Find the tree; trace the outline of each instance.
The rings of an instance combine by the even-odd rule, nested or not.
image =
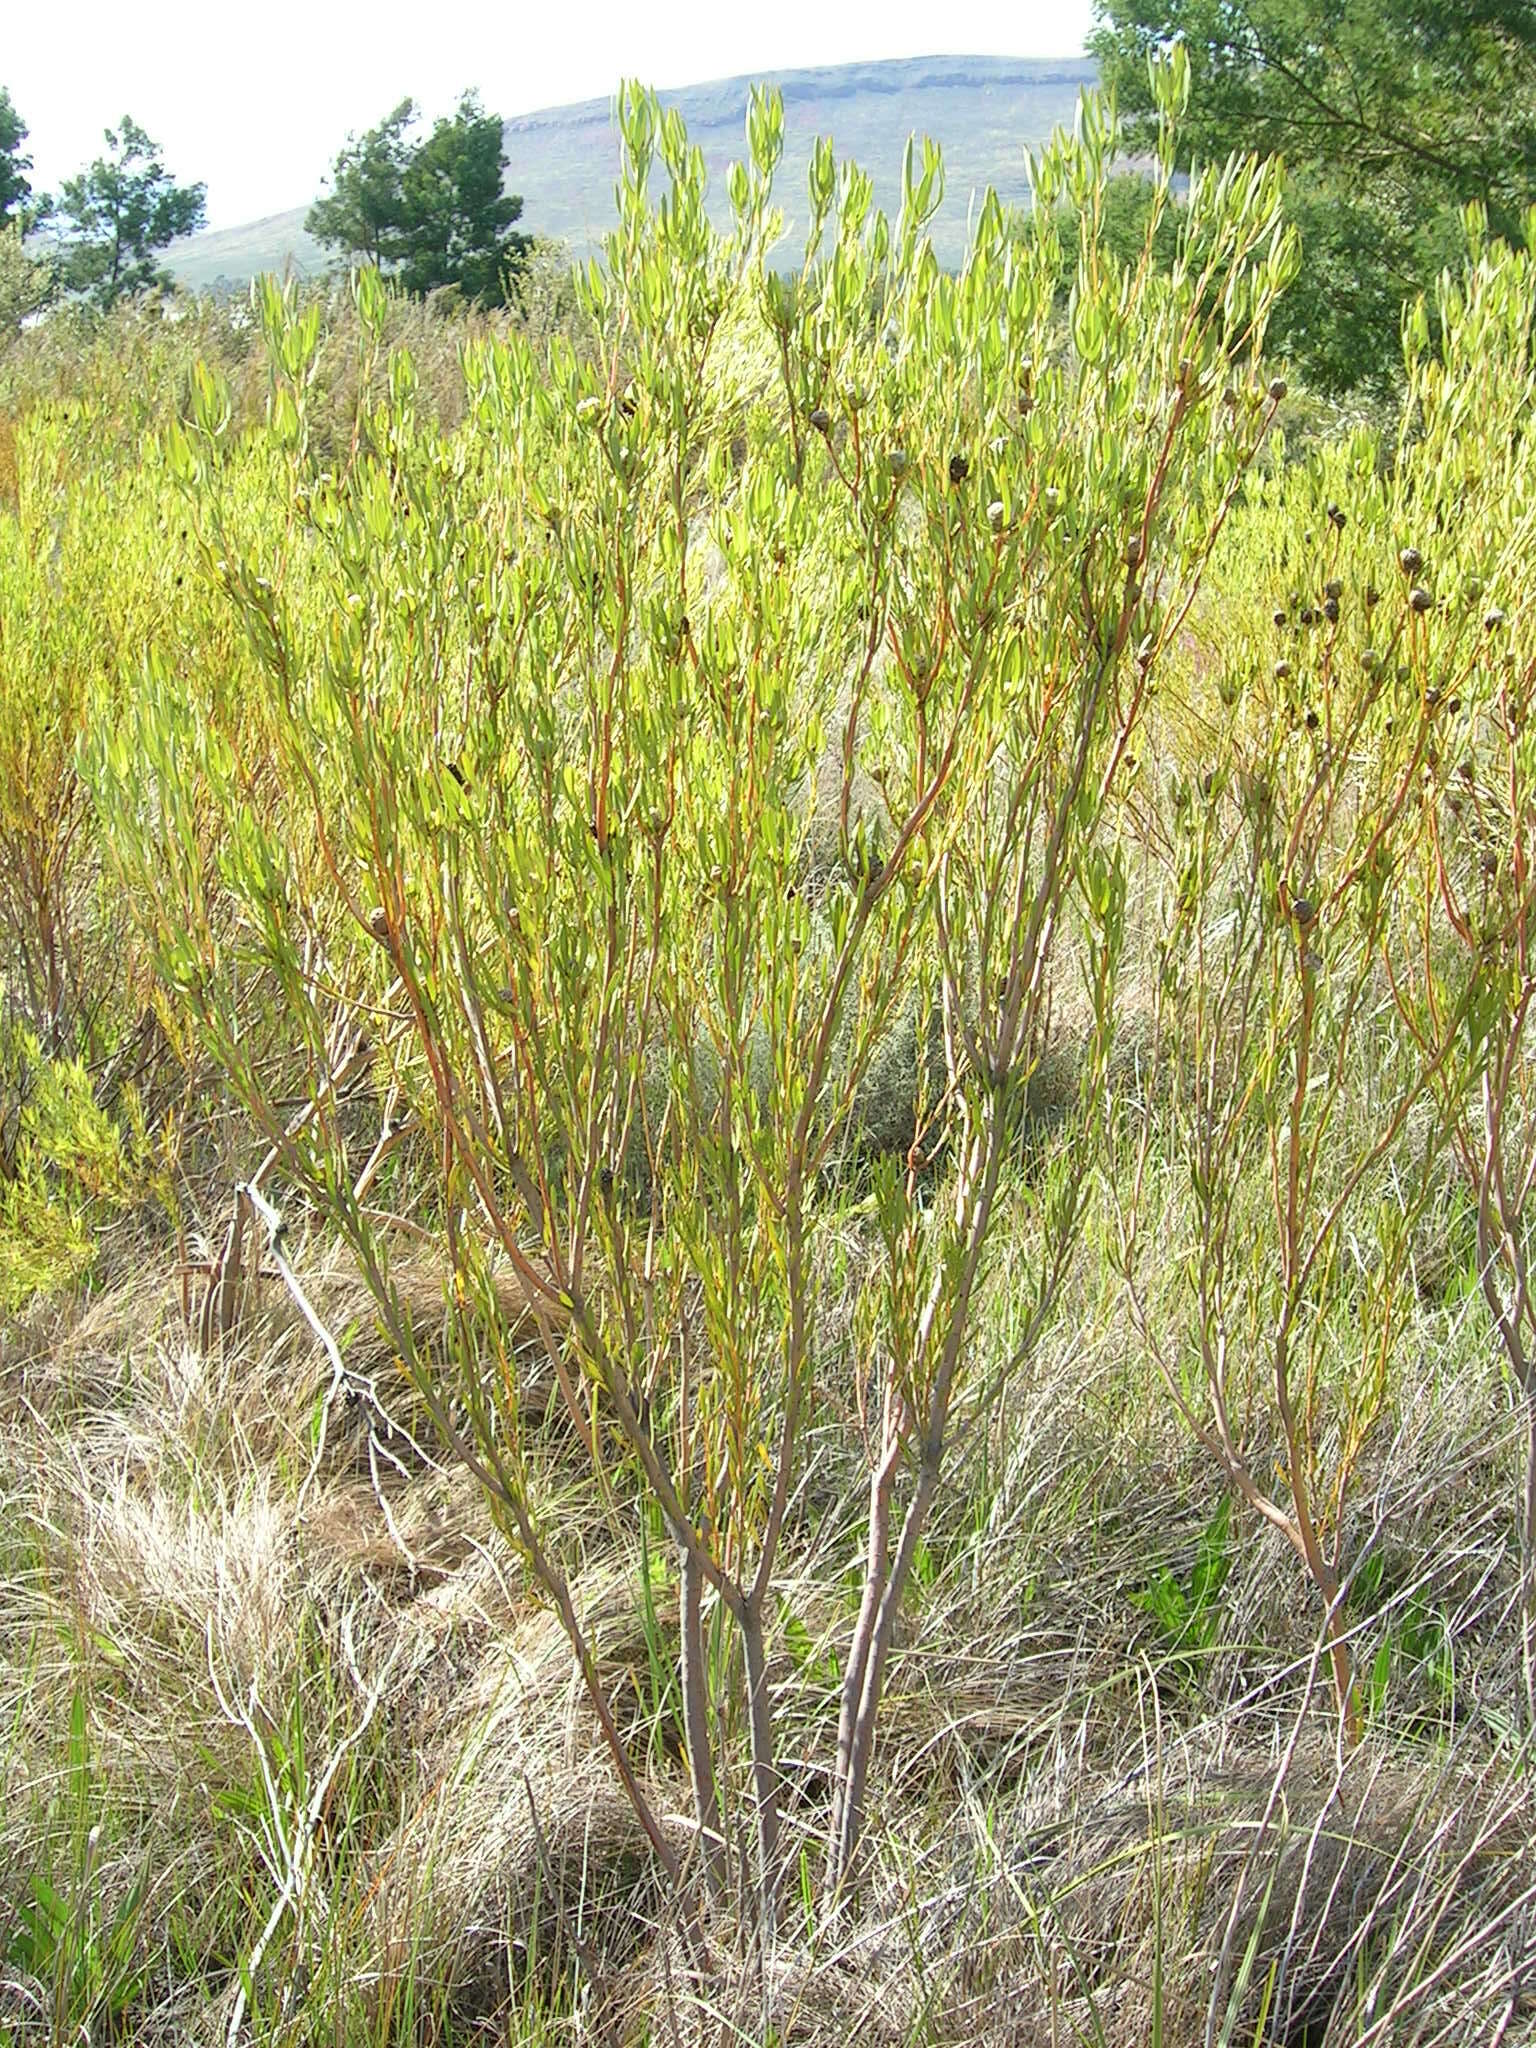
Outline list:
[[[415,103],[407,97],[378,126],[359,137],[352,136],[334,161],[331,193],[316,200],[305,219],[308,232],[324,244],[344,250],[385,271],[400,263],[403,222],[403,180],[413,151],[405,136],[417,117]]]
[[[1187,46],[1192,70],[1191,113],[1180,143],[1184,167],[1238,150],[1283,155],[1292,174],[1291,218],[1302,228],[1306,260],[1299,286],[1284,300],[1272,339],[1292,352],[1313,383],[1330,392],[1389,383],[1400,366],[1398,311],[1403,298],[1425,288],[1460,245],[1458,213],[1472,199],[1485,203],[1494,233],[1518,242],[1536,183],[1536,12],[1521,0],[1214,0],[1098,0],[1100,24],[1088,44],[1110,89],[1147,139],[1155,127],[1145,60],[1177,39]]]
[[[105,131],[108,154],[65,183],[52,216],[62,231],[62,276],[65,287],[109,307],[126,294],[170,286],[172,276],[156,259],[156,252],[205,225],[205,185],[177,186],[163,165],[156,143],[127,115],[117,131]]]
[[[482,307],[506,303],[511,278],[521,269],[531,242],[513,229],[522,212],[522,199],[502,189],[505,166],[500,116],[486,113],[474,93],[464,94],[454,115],[438,119],[430,135],[414,143],[407,138],[418,111],[410,99],[402,101],[376,128],[350,140],[334,162],[330,192],[312,206],[305,225],[318,240],[393,274],[407,291],[420,295],[448,286]]]
[[[5,88],[0,86],[0,228],[4,228],[15,218],[22,216],[31,195],[31,187],[26,174],[32,167],[32,157],[21,150],[28,132]]]
[[[503,192],[503,131],[500,116],[483,112],[476,95],[467,93],[452,119],[441,119],[415,153],[403,178],[408,252],[401,276],[408,289],[423,293],[450,284],[481,306],[505,303],[507,281],[521,265],[531,244],[528,236],[513,231],[522,211],[522,197]]]

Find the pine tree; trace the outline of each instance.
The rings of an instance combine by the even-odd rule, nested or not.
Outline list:
[[[523,211],[521,197],[503,191],[504,156],[501,117],[484,111],[476,94],[466,92],[453,116],[438,119],[430,134],[415,142],[407,139],[417,111],[413,100],[403,100],[377,127],[349,140],[334,162],[330,193],[314,202],[305,225],[320,242],[377,266],[417,296],[450,286],[481,307],[503,304],[532,243],[513,227]]]

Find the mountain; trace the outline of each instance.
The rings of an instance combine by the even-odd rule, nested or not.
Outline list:
[[[786,146],[776,185],[792,240],[806,219],[805,170],[814,137],[831,133],[840,158],[853,157],[873,174],[877,203],[893,213],[899,203],[902,153],[909,134],[930,135],[944,147],[947,194],[932,231],[940,260],[955,263],[963,249],[971,197],[992,184],[1006,201],[1026,199],[1022,148],[1043,141],[1055,126],[1072,122],[1079,91],[1095,81],[1090,61],[944,56],[765,73],[784,93]],[[536,235],[567,241],[576,255],[589,253],[613,217],[619,148],[609,100],[594,100],[511,119],[505,125],[508,185],[524,196],[523,227]],[[171,270],[192,288],[238,287],[263,269],[318,275],[330,259],[303,229],[304,208],[234,228],[191,236],[167,254]],[[660,93],[664,105],[677,107],[706,158],[718,219],[727,215],[723,173],[744,151],[748,92],[756,77],[742,77]]]

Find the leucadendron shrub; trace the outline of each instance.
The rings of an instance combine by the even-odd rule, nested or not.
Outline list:
[[[15,1019],[0,1013],[0,1317],[19,1316],[35,1303],[88,1283],[118,1245],[128,1246],[148,1221],[176,1217],[172,1179],[172,1132],[150,1130],[138,1090],[130,1083],[115,1091],[111,1114],[104,1107],[81,1058],[45,1054],[35,1037]]]
[[[288,522],[279,546],[242,546],[235,526],[243,462],[215,376],[200,380],[197,425],[169,441],[210,570],[250,637],[278,792],[171,688],[153,688],[97,764],[122,876],[149,914],[165,984],[221,1061],[270,1153],[269,1198],[301,1198],[352,1246],[402,1361],[563,1623],[617,1767],[674,1882],[721,1887],[732,1816],[747,1815],[757,1904],[771,1921],[788,1852],[769,1666],[780,1638],[775,1579],[802,1536],[806,1428],[829,1395],[858,1398],[870,1466],[860,1591],[828,1702],[824,1904],[856,1879],[885,1667],[958,1415],[977,1396],[977,1327],[1000,1210],[1041,1249],[1017,1359],[1026,1360],[1068,1266],[1096,1152],[1126,890],[1107,810],[1154,680],[1276,403],[1259,360],[1266,320],[1294,265],[1274,166],[1237,161],[1198,180],[1184,215],[1187,257],[1165,270],[1110,254],[1092,201],[1116,157],[1116,130],[1097,101],[1032,166],[1040,202],[1021,236],[988,194],[960,275],[942,273],[924,231],[943,185],[938,151],[911,152],[896,220],[873,210],[869,178],[817,147],[798,272],[776,268],[780,101],[755,95],[725,233],[709,223],[701,154],[650,95],[624,91],[618,225],[579,282],[585,335],[539,352],[518,338],[467,348],[465,424],[446,434],[418,410],[412,357],[395,351],[354,460],[331,466],[307,436],[314,323],[267,294],[273,377],[266,441],[286,465]],[[513,1350],[535,1332],[602,1490],[640,1490],[670,1532],[680,1608],[677,1697],[698,1833],[686,1854],[652,1809],[570,1589],[571,1540],[540,1512]],[[391,1273],[391,1227],[369,1200],[389,1146],[414,1131],[451,1262],[442,1329],[418,1328]],[[1053,988],[1064,975],[1083,990],[1077,1098],[1042,1151],[1018,1145]],[[854,1123],[861,1086],[900,1033],[915,1047],[909,1145],[872,1156]],[[282,988],[292,1032],[282,1076],[247,1051],[241,993],[257,977]],[[339,1098],[365,1031],[384,1129],[360,1139]],[[1166,116],[1158,186],[1166,199],[1186,72],[1178,56],[1158,76]],[[1064,334],[1058,199],[1071,196],[1080,234]],[[851,1230],[868,1250],[850,1318],[831,1281]],[[359,315],[377,333],[381,288],[362,276]],[[736,1651],[705,1655],[716,1622]]]
[[[1532,309],[1536,301],[1536,209],[1529,215],[1523,250],[1488,243],[1482,210],[1467,212],[1468,262],[1439,281],[1435,346],[1422,302],[1404,314],[1407,387],[1393,516],[1400,589],[1406,592],[1397,649],[1420,687],[1424,733],[1420,828],[1414,837],[1414,882],[1389,961],[1395,1006],[1419,1045],[1436,1044],[1459,1018],[1450,1056],[1432,1074],[1474,1248],[1470,1262],[1521,1423],[1524,1451],[1518,1510],[1525,1720],[1536,1726],[1536,1308],[1531,1279],[1536,1242],[1536,1125],[1529,1016],[1536,989],[1536,615],[1530,601],[1530,559],[1536,523]]]
[[[15,433],[16,499],[14,516],[0,517],[0,1007],[35,1036],[45,1054],[111,1051],[136,993],[122,957],[127,923],[104,874],[91,795],[79,771],[78,748],[87,732],[113,722],[139,651],[172,631],[190,551],[167,539],[167,501],[183,526],[183,510],[159,463],[140,470],[97,461],[93,447],[101,422],[90,408],[64,403],[36,409]]]
[[[1374,1437],[1401,1395],[1391,1365],[1414,1332],[1425,1238],[1470,1216],[1475,1267],[1530,1435],[1536,1397],[1526,1265],[1535,1164],[1525,1046],[1531,870],[1527,713],[1533,671],[1522,567],[1531,532],[1530,253],[1487,245],[1474,209],[1465,268],[1442,279],[1436,351],[1422,305],[1406,314],[1407,398],[1394,450],[1363,428],[1292,464],[1281,446],[1248,495],[1194,623],[1196,657],[1161,708],[1171,830],[1150,842],[1159,893],[1153,1008],[1166,1116],[1129,1097],[1120,1241],[1133,1316],[1174,1404],[1240,1496],[1297,1552],[1322,1603],[1321,1635],[1345,1727],[1358,1736],[1375,1682],[1362,1684],[1358,1618],[1349,1614],[1351,1499]],[[1525,1607],[1530,1610],[1536,1460],[1529,1455],[1522,1513]],[[1171,1215],[1185,1256],[1166,1258]]]

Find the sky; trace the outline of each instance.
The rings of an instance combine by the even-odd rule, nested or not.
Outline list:
[[[662,88],[808,65],[937,54],[1057,57],[1078,54],[1091,23],[1092,0],[969,0],[963,12],[905,0],[772,0],[765,6],[599,0],[372,0],[304,0],[243,6],[188,0],[66,0],[59,10],[0,0],[0,79],[28,127],[34,191],[51,190],[103,150],[103,130],[130,114],[161,147],[167,168],[179,179],[206,183],[209,227],[229,227],[310,202],[347,133],[371,127],[402,98],[413,97],[429,117],[449,111],[467,86],[503,117],[610,94],[625,75]]]

